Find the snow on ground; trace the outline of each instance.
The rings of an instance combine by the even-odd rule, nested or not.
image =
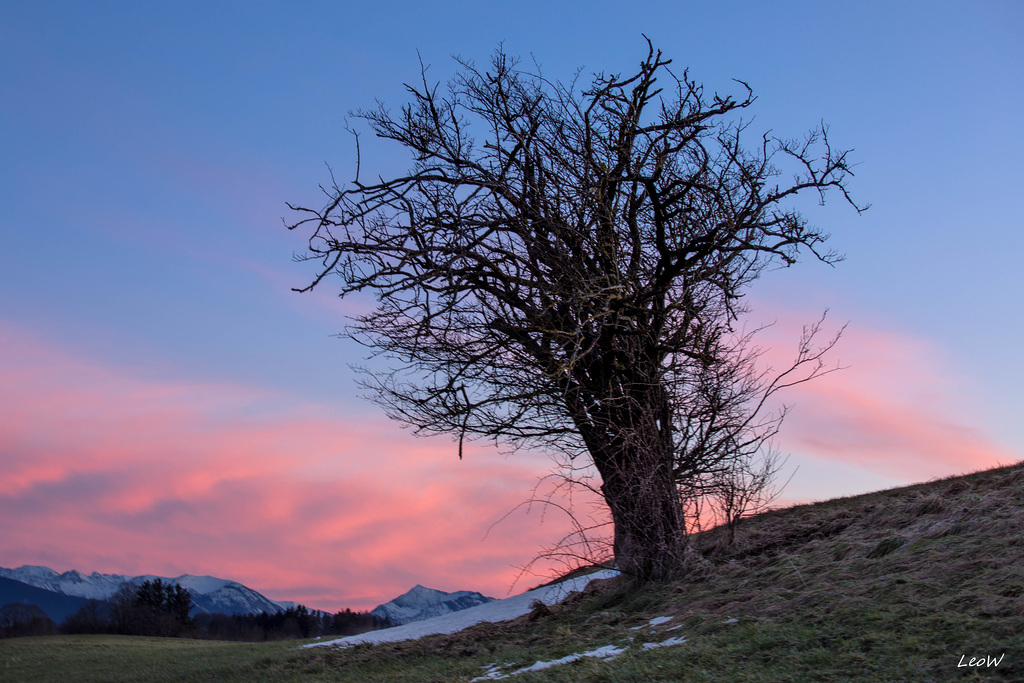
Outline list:
[[[647,625],[643,625],[629,628],[631,630],[641,630],[645,628],[653,628],[657,626],[668,622],[672,620],[672,616],[663,616],[657,617],[651,619]]]
[[[324,642],[310,644],[303,647],[318,647],[322,646],[345,647],[365,643],[382,643],[413,639],[435,634],[453,633],[478,623],[506,621],[530,612],[534,600],[549,605],[561,601],[572,592],[581,590],[592,580],[608,578],[618,575],[616,570],[601,570],[591,574],[570,579],[554,585],[543,587],[503,600],[498,600],[460,611],[425,620]],[[630,646],[627,641],[620,646],[608,645],[580,653],[574,653],[551,661],[538,661],[531,665],[512,670],[513,663],[495,663],[485,667],[482,675],[471,680],[477,682],[503,679],[532,671],[536,671],[574,662],[584,658],[598,658],[608,662],[629,650]],[[643,651],[683,644],[687,641],[683,635],[656,642],[645,642],[638,646]],[[656,632],[656,628],[673,620],[669,615],[651,618],[647,624],[631,630],[651,629],[652,634]],[[724,623],[736,623],[735,618]],[[678,625],[667,630],[677,630]]]
[[[608,661],[625,652],[627,648],[608,645],[595,650],[572,654],[555,660],[545,661],[538,661],[531,665],[506,673],[501,672],[502,665],[495,664],[486,669],[484,675],[471,679],[471,683],[481,681],[502,679],[532,671],[536,671],[573,662],[586,657],[594,657]]]
[[[470,680],[475,682],[504,679],[521,674],[570,663],[589,657],[602,659],[604,661],[611,661],[628,650],[631,646],[627,643],[620,646],[608,645],[592,650],[579,653],[574,653],[554,660],[544,661],[538,661],[531,665],[513,670],[506,670],[515,665],[495,663],[485,667],[482,675]],[[686,642],[685,636],[671,637],[658,642],[645,642],[639,646],[641,650],[645,651],[663,647],[668,647],[682,644]],[[672,617],[656,617],[650,621],[649,626],[655,626],[668,622]],[[629,637],[627,641],[632,641],[634,637]]]
[[[491,602],[460,611],[425,620],[328,641],[310,644],[304,647],[320,647],[325,646],[344,647],[365,643],[382,643],[421,638],[428,635],[453,633],[482,622],[497,622],[510,620],[530,612],[532,603],[538,600],[549,606],[562,600],[572,592],[581,590],[593,580],[609,578],[617,575],[618,571],[606,569],[551,585],[539,588],[505,599]]]
[[[672,637],[659,642],[649,642],[643,643],[641,647],[646,650],[677,645],[684,643],[686,639],[683,635],[678,637]]]

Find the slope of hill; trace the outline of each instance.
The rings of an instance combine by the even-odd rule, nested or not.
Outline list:
[[[706,681],[883,681],[1024,680],[1024,464],[853,497],[771,511],[742,522],[735,544],[727,545],[720,529],[694,538],[707,560],[703,570],[671,584],[634,588],[624,578],[599,581],[562,603],[505,623],[477,625],[459,633],[373,647],[321,652],[318,660],[345,673],[339,680],[442,680],[436,673],[419,675],[448,658],[450,680],[493,680],[529,670],[529,680]]]

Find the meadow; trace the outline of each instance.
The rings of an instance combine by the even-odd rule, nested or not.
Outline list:
[[[105,636],[65,636],[0,640],[0,681],[465,681],[486,675],[502,676],[534,664],[611,646],[622,652],[612,660],[590,657],[514,676],[514,681],[533,681],[886,681],[1024,681],[1024,463],[912,486],[771,511],[743,521],[734,544],[724,544],[724,535],[715,529],[696,538],[707,558],[706,572],[676,582],[637,589],[621,579],[598,581],[561,604],[507,622],[477,625],[462,632],[397,643],[343,649],[298,647],[304,642],[247,643]],[[644,642],[668,646],[645,649]]]

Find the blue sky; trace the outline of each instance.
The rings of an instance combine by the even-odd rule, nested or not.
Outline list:
[[[452,54],[485,62],[496,46],[536,60],[553,78],[634,68],[645,54],[644,34],[709,90],[736,92],[732,78],[748,81],[757,96],[754,125],[794,137],[825,121],[836,144],[855,149],[854,197],[873,208],[860,216],[837,200],[805,212],[848,258],[835,268],[809,262],[765,276],[750,294],[755,322],[779,321],[770,338],[784,347],[825,308],[849,330],[834,358],[849,368],[791,396],[796,408],[781,444],[800,468],[786,494],[796,501],[828,497],[955,473],[1024,456],[1019,341],[1024,335],[1024,236],[1020,215],[1024,57],[1024,6],[1017,2],[757,3],[613,2],[258,3],[0,2],[0,230],[0,398],[9,415],[0,432],[0,469],[11,484],[0,493],[3,515],[31,508],[41,521],[21,534],[0,531],[0,565],[35,563],[80,570],[217,573],[318,606],[374,606],[418,582],[443,588],[500,590],[517,560],[500,537],[488,536],[470,573],[465,552],[547,469],[543,459],[506,460],[481,448],[479,472],[457,463],[446,440],[414,442],[359,397],[346,364],[360,361],[361,350],[337,338],[346,308],[325,291],[299,296],[288,288],[306,284],[309,267],[290,262],[304,240],[282,228],[286,202],[316,204],[330,164],[341,179],[350,175],[355,157],[345,114],[380,99],[396,108],[404,102],[403,82],[418,79],[420,57],[441,82],[453,73]],[[308,573],[280,572],[272,559],[315,520],[363,518],[372,498],[333,490],[356,481],[384,497],[406,490],[372,468],[384,443],[401,464],[411,452],[429,463],[414,485],[436,492],[394,525],[393,549],[413,545],[402,533],[425,535],[432,504],[501,469],[507,479],[493,505],[474,510],[476,523],[438,542],[451,557],[416,576],[387,568],[416,561],[409,551],[367,550],[376,517],[355,530],[338,521],[318,551],[302,554]],[[268,517],[262,533],[242,529],[212,498],[258,498],[272,482],[291,493]],[[401,171],[408,157],[363,136],[364,170]],[[530,548],[557,532],[533,517],[511,535]],[[174,552],[138,545],[144,536],[165,533],[173,525],[181,539]],[[340,578],[330,570],[358,551],[378,559]],[[224,518],[222,543],[212,543],[199,511]],[[74,499],[88,523],[69,525],[57,496]],[[241,436],[250,428],[268,430],[269,451]],[[324,488],[316,506],[303,507],[303,485]],[[243,475],[243,450],[266,466]]]

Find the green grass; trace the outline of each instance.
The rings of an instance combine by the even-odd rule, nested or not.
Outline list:
[[[261,680],[297,681],[335,680],[327,675],[320,677],[307,675],[304,667],[308,662],[293,642],[261,644],[99,635],[23,638],[0,641],[0,681],[63,681],[81,683],[116,681],[246,681]]]
[[[499,662],[505,672],[610,644],[629,648],[610,662],[592,658],[514,677],[514,681],[790,681],[804,683],[816,681],[1024,681],[1024,464],[915,486],[769,512],[743,522],[736,543],[727,547],[714,529],[696,539],[707,560],[706,572],[676,583],[636,589],[617,579],[601,581],[542,615],[407,642],[336,650],[325,648],[299,649],[297,643],[250,644],[112,637],[57,637],[0,641],[0,681],[464,681],[483,674],[487,666]],[[958,667],[962,656],[1004,656],[998,668]],[[639,644],[685,635],[684,644],[644,651]],[[659,615],[673,619],[654,628],[631,629]]]

